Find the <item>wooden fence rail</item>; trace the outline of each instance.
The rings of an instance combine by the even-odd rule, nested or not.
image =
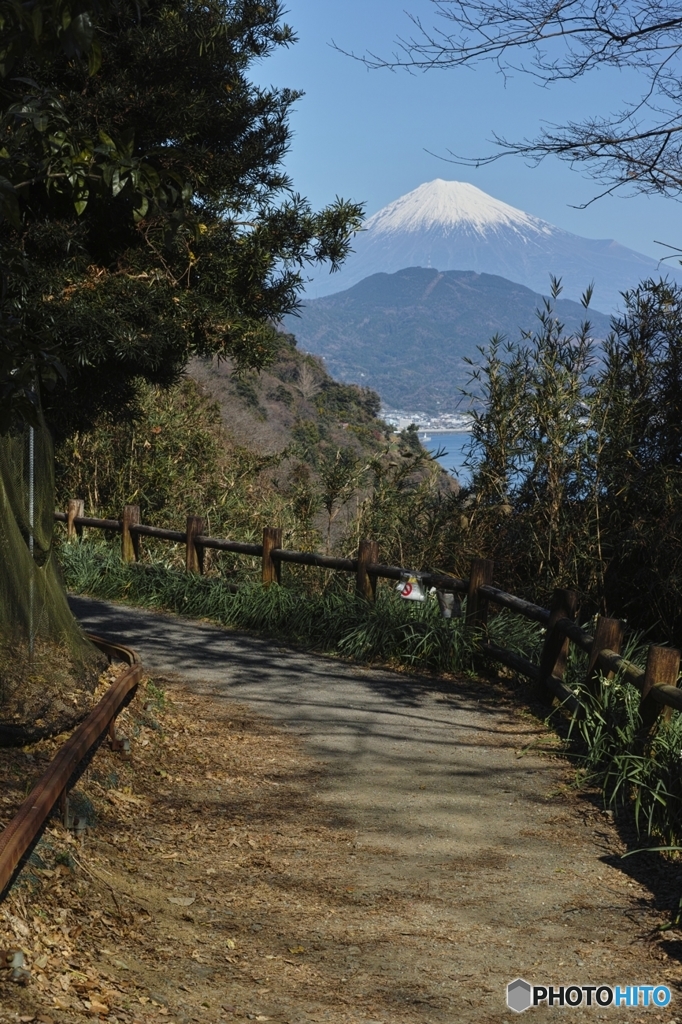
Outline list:
[[[417,573],[424,586],[467,596],[466,627],[480,637],[480,655],[504,664],[530,679],[550,701],[555,697],[574,714],[580,715],[584,709],[577,695],[563,680],[570,642],[588,655],[586,686],[594,692],[600,673],[609,677],[618,672],[641,692],[642,737],[652,732],[662,712],[670,715],[671,709],[682,710],[682,689],[678,689],[681,652],[671,647],[653,645],[648,649],[646,669],[641,669],[620,657],[625,624],[618,620],[599,615],[593,636],[576,623],[578,596],[575,591],[559,589],[554,592],[551,608],[547,609],[493,586],[494,562],[486,559],[473,559],[468,580],[431,572]],[[280,582],[282,562],[356,574],[356,593],[370,601],[375,599],[377,578],[399,581],[414,571],[401,567],[379,563],[377,541],[362,540],[355,558],[339,558],[311,552],[299,552],[282,548],[282,529],[265,527],[260,545],[212,537],[204,533],[204,519],[190,515],[184,532],[141,524],[139,506],[126,506],[120,520],[85,517],[83,500],[71,499],[66,512],[55,512],[55,521],[66,523],[68,540],[81,535],[84,527],[122,533],[122,558],[126,561],[139,560],[141,538],[150,537],[186,545],[186,571],[203,573],[205,551],[211,549],[261,558],[263,585]],[[490,603],[544,625],[546,632],[539,664],[533,664],[527,657],[485,641],[485,631]]]
[[[15,875],[56,805],[60,803],[66,814],[68,790],[73,786],[88,758],[107,732],[113,749],[121,749],[115,730],[116,717],[130,699],[142,677],[142,666],[135,652],[124,646],[90,635],[90,640],[112,660],[124,661],[128,667],[118,677],[83,722],[78,726],[64,745],[60,748],[48,767],[21,805],[16,815],[0,833],[0,902]]]

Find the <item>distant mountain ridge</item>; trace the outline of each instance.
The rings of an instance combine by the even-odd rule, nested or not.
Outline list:
[[[396,408],[419,408],[430,414],[456,410],[470,371],[464,359],[477,357],[477,346],[486,344],[495,332],[517,340],[522,329],[531,329],[536,322],[535,312],[543,298],[525,287],[498,276],[467,271],[440,272],[434,269],[412,267],[393,274],[375,274],[341,293],[306,302],[297,316],[286,317],[284,326],[296,336],[301,347],[324,358],[330,372],[342,380],[368,386],[379,392],[384,404]],[[569,300],[558,299],[555,313],[569,331],[576,331],[583,319],[589,319],[593,338],[605,339],[610,327],[610,318]]]
[[[565,297],[578,301],[590,281],[595,281],[594,307],[609,314],[622,305],[619,292],[633,287],[644,278],[666,276],[682,285],[682,272],[610,240],[590,239],[575,235],[494,198],[469,183],[437,179],[421,186],[384,207],[367,220],[363,231],[354,239],[354,251],[338,274],[317,273],[306,291],[309,298],[337,293],[376,273],[393,273],[409,267],[472,271],[500,276],[546,295],[551,274],[562,279]]]

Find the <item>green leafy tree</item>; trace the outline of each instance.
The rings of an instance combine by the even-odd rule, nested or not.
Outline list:
[[[592,352],[587,321],[577,336],[566,336],[549,300],[539,312],[539,328],[508,344],[494,338],[474,374],[477,398],[485,403],[475,414],[469,463],[474,475],[472,489],[460,497],[467,522],[463,543],[473,553],[494,557],[499,581],[509,589],[535,598],[548,597],[555,585],[576,587],[581,591],[583,614],[597,610],[626,618],[634,628],[648,630],[655,640],[682,641],[682,289],[650,279],[624,296],[625,312],[612,319],[612,333],[598,352]]]
[[[418,428],[415,423],[411,423],[404,429],[400,433],[400,437],[408,449],[412,452],[417,455],[421,454],[422,447],[418,432]]]
[[[230,355],[240,368],[264,366],[276,348],[271,323],[296,307],[306,265],[327,260],[335,267],[344,257],[361,216],[360,206],[340,200],[318,213],[294,190],[281,165],[290,141],[288,115],[299,94],[289,89],[259,88],[249,80],[249,69],[276,49],[296,41],[277,0],[212,0],[198,5],[191,0],[115,0],[102,6],[37,3],[29,9],[8,2],[0,7],[4,49],[0,53],[0,215],[0,261],[4,274],[1,302],[0,404],[5,428],[15,416],[30,415],[36,378],[42,382],[47,415],[60,434],[87,426],[101,409],[122,411],[132,403],[139,377],[165,386],[177,380],[191,353]]]
[[[368,493],[359,505],[355,520],[347,531],[346,549],[354,549],[362,536],[378,539],[380,547],[380,560],[385,563],[417,569],[432,569],[438,571],[463,570],[455,562],[461,558],[463,567],[469,561],[463,548],[461,524],[462,517],[457,496],[458,487],[439,467],[433,455],[422,446],[415,432],[410,432],[408,428],[371,461],[369,468],[371,475]]]
[[[320,461],[319,471],[322,483],[321,504],[327,515],[326,548],[328,554],[331,549],[331,537],[332,525],[343,507],[352,497],[356,491],[367,468],[354,448],[346,447],[337,449],[335,453],[327,450]]]

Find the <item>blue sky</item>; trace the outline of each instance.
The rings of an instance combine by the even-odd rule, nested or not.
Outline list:
[[[434,10],[428,0],[289,0],[287,19],[299,36],[298,44],[264,61],[256,73],[259,82],[305,90],[291,119],[295,137],[286,164],[296,187],[318,207],[338,196],[366,202],[368,214],[424,182],[437,177],[469,181],[496,197],[574,233],[593,238],[613,238],[657,259],[666,253],[653,240],[682,244],[680,203],[659,197],[605,198],[582,210],[573,208],[598,193],[598,185],[553,158],[533,169],[518,158],[508,158],[479,170],[454,166],[426,152],[447,155],[448,149],[474,156],[490,152],[492,131],[515,138],[533,135],[542,120],[557,122],[617,110],[626,98],[637,96],[637,78],[633,73],[601,72],[582,81],[543,89],[521,74],[506,83],[490,66],[413,75],[383,71],[367,71],[363,65],[333,50],[331,42],[356,53],[371,51],[390,57],[396,36],[410,34],[406,10],[434,23]]]

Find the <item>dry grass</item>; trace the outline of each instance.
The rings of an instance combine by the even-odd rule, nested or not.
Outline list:
[[[27,642],[0,638],[0,745],[15,745],[35,741],[44,736],[54,735],[73,727],[87,715],[96,701],[94,694],[100,673],[107,659],[93,649],[87,651],[84,641],[81,650],[70,651],[67,644],[38,638],[30,654]]]

